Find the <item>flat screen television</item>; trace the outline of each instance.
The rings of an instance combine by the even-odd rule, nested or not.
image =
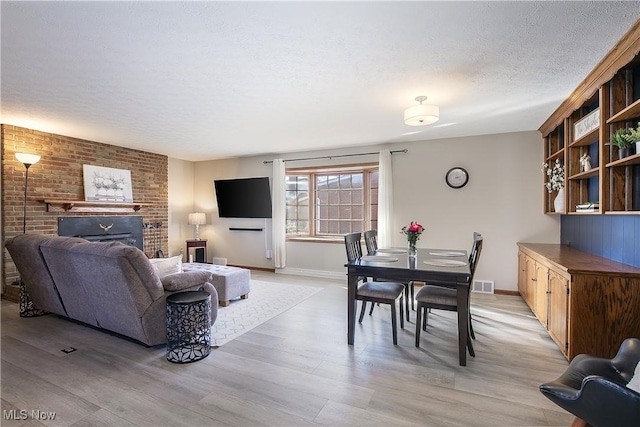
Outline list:
[[[256,178],[251,178],[220,180],[214,180],[219,217],[226,218],[272,218],[272,208],[269,181],[269,177],[258,177]]]

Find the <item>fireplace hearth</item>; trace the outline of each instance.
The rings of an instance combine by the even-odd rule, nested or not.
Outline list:
[[[143,220],[141,216],[88,216],[84,217],[58,217],[58,236],[79,237],[91,241],[119,241],[143,250],[144,241],[143,238]]]

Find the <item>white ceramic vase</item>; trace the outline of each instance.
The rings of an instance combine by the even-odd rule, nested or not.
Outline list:
[[[556,212],[560,212],[564,213],[565,211],[565,201],[564,188],[563,188],[559,190],[558,191],[557,195],[554,201],[554,211]]]

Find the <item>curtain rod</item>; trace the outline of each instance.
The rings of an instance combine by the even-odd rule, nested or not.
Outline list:
[[[347,157],[361,156],[370,155],[375,155],[380,153],[378,152],[372,152],[368,153],[348,154],[329,156],[323,156],[304,158],[292,159],[288,159],[282,160],[285,162],[310,160],[323,159],[329,159]],[[396,150],[390,151],[391,154],[398,153],[407,153],[409,149],[404,149],[402,150]],[[267,164],[273,163],[273,160],[266,160],[262,163]]]

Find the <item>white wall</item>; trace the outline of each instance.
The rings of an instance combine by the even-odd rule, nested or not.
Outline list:
[[[542,142],[538,132],[521,132],[421,142],[408,145],[409,154],[393,156],[394,180],[394,228],[398,230],[413,219],[427,227],[418,247],[457,248],[470,248],[474,230],[482,233],[484,240],[483,251],[476,276],[479,280],[494,280],[496,289],[517,290],[517,241],[560,243],[560,216],[543,215],[543,189],[541,176]],[[463,166],[471,176],[467,186],[456,190],[449,188],[444,181],[444,173],[453,166]],[[403,244],[403,237],[399,232],[394,243]]]
[[[538,132],[532,131],[396,144],[384,146],[393,150],[407,148],[409,153],[392,155],[394,190],[394,213],[393,228],[399,231],[394,237],[394,245],[405,246],[405,241],[400,229],[414,219],[427,227],[418,247],[457,248],[470,249],[473,231],[481,232],[485,238],[484,247],[476,278],[483,280],[494,280],[496,289],[517,290],[517,241],[558,243],[560,236],[559,216],[543,215],[543,190],[541,177],[542,141]],[[230,264],[269,268],[273,268],[273,262],[265,257],[265,248],[271,248],[270,220],[236,219],[218,219],[213,184],[213,179],[271,176],[271,165],[262,163],[276,156],[263,156],[201,162],[196,162],[194,173],[194,209],[207,213],[208,224],[201,228],[201,236],[208,239],[209,262],[213,256],[227,258]],[[344,277],[344,245],[332,243],[287,242],[287,267],[284,272]],[[470,173],[470,180],[466,187],[456,190],[447,186],[444,180],[445,171],[454,166],[462,166]],[[383,146],[378,145],[348,149],[281,155],[285,159],[377,151]],[[324,164],[350,163],[375,160],[376,156],[328,160]],[[262,233],[229,231],[228,227],[264,227],[266,222],[267,229]],[[316,162],[289,162],[288,167],[307,166]],[[174,179],[170,168],[170,182]]]
[[[266,176],[271,177],[272,165],[263,164],[263,160],[269,160],[273,157],[248,157],[215,161],[199,162],[195,163],[194,204],[194,209],[206,213],[207,217],[207,224],[200,227],[200,236],[208,240],[208,263],[215,257],[226,258],[229,264],[266,268],[273,268],[273,261],[266,258],[266,249],[271,247],[271,219],[251,219],[219,218],[217,208],[214,189],[214,180],[219,179],[244,178]],[[265,228],[262,232],[248,231],[230,231],[229,227],[240,228]]]
[[[174,256],[186,251],[185,240],[193,237],[194,230],[192,225],[188,225],[188,213],[193,212],[194,204],[194,173],[195,165],[193,162],[169,158],[168,167],[168,211],[168,252],[164,256]]]

